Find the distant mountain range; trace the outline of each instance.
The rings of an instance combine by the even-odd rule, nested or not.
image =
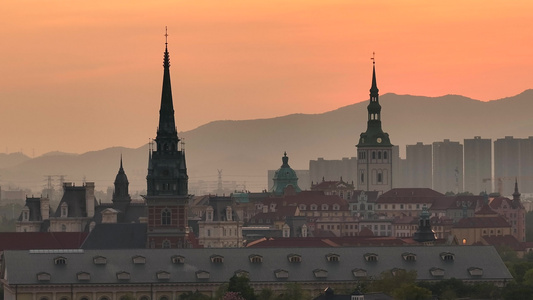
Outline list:
[[[356,156],[355,146],[360,133],[366,130],[368,100],[321,114],[294,114],[276,118],[238,121],[214,121],[190,131],[178,133],[186,142],[186,154],[190,183],[200,180],[217,181],[217,170],[223,170],[223,180],[245,183],[248,190],[259,191],[267,187],[267,170],[279,168],[284,150],[288,153],[290,165],[295,169],[308,169],[309,161],[321,157],[328,159],[338,159]],[[533,90],[527,90],[519,95],[494,101],[484,102],[456,95],[433,97],[387,94],[380,96],[383,130],[389,133],[392,143],[399,146],[403,154],[406,145],[418,142],[430,143],[445,139],[459,141],[476,136],[495,139],[507,136],[526,137],[533,135]],[[112,184],[118,170],[121,153],[124,161],[124,167],[130,182],[130,191],[145,190],[148,149],[146,145],[136,149],[117,147],[81,154],[51,153],[32,159],[19,153],[6,155],[0,153],[0,180],[5,187],[9,184],[31,188],[36,192],[45,185],[45,175],[67,175],[66,179],[80,185],[83,179],[96,182],[96,190],[105,190]],[[154,123],[154,138],[156,128]]]

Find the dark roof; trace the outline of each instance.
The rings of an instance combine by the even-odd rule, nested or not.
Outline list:
[[[472,217],[460,219],[457,223],[452,226],[455,228],[491,228],[512,227],[503,217],[499,216],[494,217]]]
[[[488,236],[486,235],[481,237],[485,240],[486,244],[494,246],[507,246],[514,250],[515,251],[524,251],[526,247],[525,243],[522,243],[517,240],[513,235],[495,236]]]
[[[147,207],[145,203],[128,202],[127,205],[122,206],[119,208],[113,203],[101,203],[95,207],[95,211],[94,220],[96,224],[102,223],[102,217],[101,212],[108,208],[112,208],[118,210],[117,219],[117,223],[138,223],[140,218],[147,217]]]
[[[0,232],[0,251],[9,250],[49,249],[75,249],[79,248],[86,238],[88,234],[85,232]]]
[[[337,204],[340,206],[340,210],[348,210],[348,205],[347,201],[337,195],[326,195],[321,191],[303,191],[299,193],[294,195],[287,195],[282,197],[270,198],[263,201],[264,204],[275,203],[279,207],[287,205],[295,204],[297,205],[304,204],[308,206],[312,204],[318,205],[320,211],[320,204],[328,204],[328,210],[333,210],[332,204]]]
[[[475,215],[494,215],[494,216],[498,215],[498,213],[491,209],[489,205],[488,204],[484,204],[479,210],[475,212]]]
[[[350,295],[338,294],[334,294],[334,293],[329,287],[328,290],[323,294],[313,299],[314,300],[351,300],[352,294]],[[365,295],[364,296],[364,300],[393,300],[395,299],[391,297],[386,294],[382,293],[365,293],[367,294],[360,293],[356,293],[352,295]]]
[[[438,192],[428,188],[396,188],[390,190],[379,196],[376,202],[379,203],[433,203],[438,200],[445,196]]]
[[[250,282],[277,283],[281,281],[318,283],[324,280],[315,278],[315,270],[325,270],[328,282],[346,282],[355,280],[353,269],[360,268],[366,270],[367,276],[379,276],[382,272],[397,268],[417,271],[417,280],[437,280],[430,273],[430,268],[441,268],[445,274],[437,279],[454,279],[485,282],[511,280],[512,276],[501,259],[493,246],[401,246],[397,247],[349,247],[327,248],[213,248],[191,249],[136,249],[104,250],[46,251],[4,251],[5,272],[9,275],[8,285],[39,284],[36,274],[46,272],[50,274],[49,285],[62,284],[119,284],[124,282],[117,278],[117,272],[129,272],[131,277],[126,284],[146,284],[160,282],[155,273],[162,271],[169,272],[171,282],[208,284],[225,282],[234,275],[237,270],[248,270]],[[80,283],[77,279],[77,273],[83,271],[89,273],[91,279],[86,283]],[[479,277],[471,277],[467,270],[471,267],[481,268],[484,273]],[[146,264],[136,265],[131,261],[133,256],[142,256],[146,258]],[[454,253],[454,262],[443,261],[441,254],[448,252]],[[401,254],[406,252],[413,253],[416,257],[416,262],[406,261]],[[288,278],[276,278],[274,271],[280,269],[288,271]],[[96,265],[93,261],[94,256],[104,256],[108,264]],[[184,257],[184,263],[171,263],[171,256],[180,255]],[[290,262],[287,257],[292,254],[300,255],[301,259],[298,263]],[[223,263],[213,263],[210,258],[213,254],[223,257]],[[262,257],[262,263],[251,262],[249,257],[253,254]],[[53,260],[59,256],[67,260],[66,264],[56,265]],[[196,278],[199,270],[209,272],[209,278]],[[367,261],[366,256],[371,253],[376,255],[377,261]],[[325,258],[334,253],[340,261],[330,261]]]
[[[64,193],[56,211],[53,216],[57,218],[61,217],[61,205],[65,202],[68,206],[68,218],[74,218],[87,217],[86,196],[86,186],[64,186]],[[96,206],[97,204],[96,197],[93,200]]]
[[[324,190],[343,189],[354,190],[354,185],[343,181],[323,181],[313,185],[310,190],[319,190],[323,191]]]
[[[105,223],[103,224],[97,224],[87,237],[81,248],[86,249],[127,249],[146,248],[147,236],[147,223]]]
[[[293,247],[339,247],[362,246],[400,246],[406,244],[404,240],[394,237],[363,236],[332,237],[308,237],[304,238],[298,237],[282,238],[284,237],[274,238],[275,237],[256,241],[252,244],[248,244],[247,247],[260,248],[270,248]]]
[[[27,206],[29,210],[29,216],[28,221],[42,221],[42,219],[40,203],[41,198],[38,198],[33,197],[29,198],[26,198],[25,206]],[[18,218],[18,222],[22,221],[22,211]],[[50,207],[49,211],[51,216],[52,212],[51,208]]]

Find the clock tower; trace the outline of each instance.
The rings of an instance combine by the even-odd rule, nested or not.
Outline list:
[[[188,178],[185,160],[185,152],[178,137],[175,121],[170,76],[170,62],[167,42],[165,44],[164,61],[163,65],[164,69],[162,92],[159,114],[159,123],[154,149],[151,142],[148,161],[147,188],[147,193],[145,197],[148,213],[148,220],[147,245],[151,248],[179,248],[187,246],[186,240],[188,193]]]
[[[367,107],[368,113],[367,130],[360,135],[359,143],[356,145],[358,153],[357,158],[357,186],[359,190],[386,192],[392,188],[392,145],[390,141],[388,133],[383,132],[381,124],[381,106],[379,103],[379,92],[376,81],[375,60],[373,64],[372,85],[370,91],[370,102]]]

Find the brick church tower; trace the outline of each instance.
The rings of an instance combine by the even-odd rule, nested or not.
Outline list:
[[[168,47],[168,42],[166,42],[164,56],[164,72],[161,101],[159,115],[159,124],[155,141],[155,149],[150,148],[147,181],[147,194],[145,198],[147,204],[148,218],[147,246],[151,248],[177,248],[186,247],[187,210],[188,200],[188,178],[186,166],[184,149],[180,145],[175,123],[170,74],[170,65]]]

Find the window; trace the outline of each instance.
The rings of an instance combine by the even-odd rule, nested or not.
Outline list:
[[[94,257],[93,258],[93,263],[96,265],[104,265],[108,262],[107,261],[106,257],[100,256],[96,256]]]
[[[312,211],[317,210],[317,205],[315,204],[311,204],[310,208],[312,209],[310,210],[314,210]]]
[[[185,257],[180,255],[175,255],[171,257],[171,262],[174,264],[183,264],[185,260]]]
[[[130,278],[130,273],[123,271],[119,272],[117,272],[116,275],[117,279],[120,280],[130,280],[131,276]]]
[[[64,257],[58,257],[54,258],[54,264],[57,265],[66,265],[67,263],[67,259]]]
[[[209,279],[210,277],[210,273],[208,271],[200,270],[196,272],[196,275],[197,279]]]
[[[455,255],[453,253],[449,252],[443,252],[441,253],[440,254],[441,260],[445,261],[452,262],[454,261]]]
[[[444,269],[434,267],[430,269],[430,274],[434,277],[443,277],[445,273]]]
[[[210,257],[211,262],[214,263],[223,263],[224,259],[224,257],[220,255],[216,255],[216,254]]]
[[[383,152],[383,157],[384,159],[388,159],[388,152],[386,151]]]
[[[330,253],[326,255],[326,260],[329,262],[339,262],[340,260],[340,255],[332,253]]]
[[[132,259],[133,264],[145,264],[146,262],[146,258],[143,256],[133,256]]]
[[[65,224],[62,224],[61,227],[61,232],[66,232],[67,230],[67,228]]]
[[[249,278],[249,272],[245,270],[238,270],[234,272],[235,276],[240,277],[244,277]]]
[[[378,159],[381,159],[382,155],[382,152],[380,151],[378,151],[377,155],[378,153]]]
[[[161,224],[164,225],[171,225],[171,213],[169,209],[165,208],[161,213]]]
[[[287,279],[289,276],[289,272],[287,270],[279,269],[274,271],[275,277],[278,279]]]
[[[367,262],[377,262],[378,260],[378,255],[374,253],[368,253],[364,254],[364,257]]]
[[[362,171],[360,177],[361,184],[362,183],[364,183],[364,171]]]
[[[80,281],[89,281],[91,279],[90,274],[91,273],[85,272],[80,272],[78,273],[77,274],[77,280]]]
[[[327,278],[328,274],[328,271],[323,269],[315,269],[314,271],[313,269],[313,273],[315,277],[316,278]]]
[[[381,172],[381,170],[378,174],[377,172],[377,181],[378,183],[382,183],[383,182],[383,178],[382,178],[383,176]]]
[[[470,276],[475,277],[479,277],[483,276],[483,269],[478,267],[472,267],[468,268],[468,273],[469,271]]]
[[[172,275],[168,272],[164,271],[160,271],[156,273],[157,279],[160,280],[168,280],[170,279],[170,275]]]
[[[353,269],[352,272],[353,276],[357,278],[367,277],[367,271],[363,269],[357,268],[355,269]]]
[[[376,159],[376,152],[374,151],[372,151],[372,159]]]
[[[402,257],[404,261],[408,261],[412,262],[416,261],[416,254],[412,253],[409,253],[407,252],[402,254]]]
[[[51,276],[50,274],[45,272],[42,272],[37,274],[37,280],[40,281],[49,281],[51,280]]]
[[[294,263],[300,263],[301,261],[301,256],[297,254],[289,254],[287,257],[289,262]]]
[[[262,263],[263,259],[263,257],[261,255],[253,254],[249,256],[249,259],[251,263]]]
[[[329,206],[326,204],[322,204],[321,206],[321,210],[328,210]]]
[[[171,248],[171,242],[167,239],[163,241],[162,244],[162,248]]]

